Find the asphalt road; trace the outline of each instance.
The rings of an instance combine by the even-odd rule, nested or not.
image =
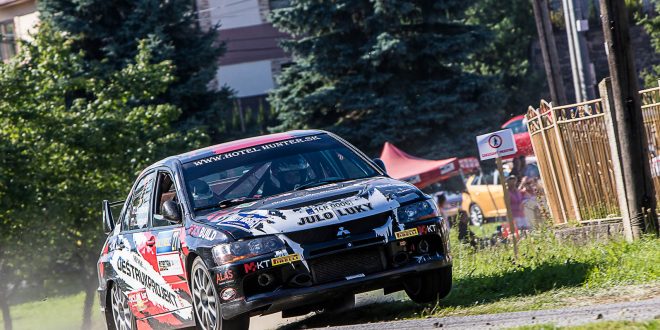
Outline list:
[[[601,321],[627,320],[632,321],[643,321],[655,319],[660,319],[660,297],[652,299],[630,302],[604,304],[571,308],[492,314],[469,316],[456,316],[441,318],[435,318],[364,324],[337,327],[333,329],[355,330],[360,329],[376,329],[380,330],[393,329],[433,329],[437,328],[448,329],[497,329],[539,324],[553,324],[557,326],[572,326]]]

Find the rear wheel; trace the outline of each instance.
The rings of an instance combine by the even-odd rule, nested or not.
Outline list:
[[[452,286],[452,266],[435,270],[427,271],[409,278],[404,281],[404,287],[405,291],[411,300],[418,303],[427,303],[434,302],[438,299],[442,299],[448,295]]]
[[[222,318],[220,300],[210,274],[201,258],[197,257],[193,263],[191,271],[191,291],[193,295],[193,303],[197,328],[203,330],[249,329],[249,315],[243,315],[227,320]]]
[[[121,291],[116,284],[111,286],[111,298],[110,296],[112,312],[112,322],[108,321],[108,329],[112,329],[111,325],[113,325],[115,330],[133,330],[137,329],[135,317],[130,310],[127,297]]]
[[[484,215],[482,209],[476,204],[472,204],[470,207],[470,220],[472,224],[473,225],[477,226],[481,226],[483,224],[484,220]]]

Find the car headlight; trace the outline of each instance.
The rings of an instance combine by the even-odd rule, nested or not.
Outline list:
[[[416,202],[412,204],[400,207],[399,207],[397,212],[398,218],[399,223],[406,223],[421,220],[432,218],[441,216],[436,203],[431,199],[427,199],[427,200]]]
[[[213,247],[212,251],[215,262],[219,265],[265,254],[271,253],[284,248],[284,244],[281,240],[274,236],[266,236],[247,240],[218,245]]]

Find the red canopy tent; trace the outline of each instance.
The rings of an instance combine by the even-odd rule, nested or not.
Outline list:
[[[391,143],[386,142],[380,157],[386,167],[387,172],[391,177],[409,182],[421,188],[450,177],[457,174],[460,168],[458,157],[441,160],[429,160],[412,156],[399,149]]]

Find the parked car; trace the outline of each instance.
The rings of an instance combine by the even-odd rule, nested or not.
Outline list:
[[[534,154],[533,149],[531,142],[531,138],[526,124],[526,120],[524,115],[519,115],[513,117],[501,126],[504,129],[511,129],[514,135],[514,139],[516,144],[517,149],[517,153],[510,157],[528,156]]]
[[[482,173],[468,177],[465,184],[468,191],[464,194],[462,208],[468,211],[471,223],[478,226],[484,223],[486,218],[502,217],[506,216],[506,206],[504,200],[503,190],[500,182],[497,170],[490,172]]]
[[[382,288],[388,293],[404,290],[413,301],[427,303],[446,296],[451,289],[452,259],[449,252],[448,237],[449,228],[431,197],[410,184],[389,178],[378,160],[370,160],[353,146],[333,134],[321,131],[295,131],[230,142],[167,158],[148,167],[138,176],[125,202],[103,204],[104,226],[108,235],[98,261],[100,303],[109,329],[180,328],[194,326],[204,330],[248,328],[250,316],[283,312],[284,317],[304,314],[314,310],[335,310],[353,306],[356,293]],[[115,218],[110,207],[116,203],[124,206]]]

